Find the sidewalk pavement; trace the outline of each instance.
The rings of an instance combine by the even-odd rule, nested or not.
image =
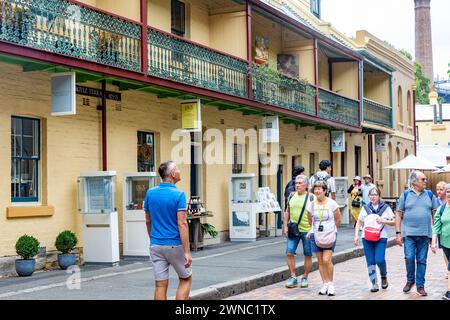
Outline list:
[[[385,290],[381,290],[381,281],[379,277],[379,270],[377,270],[379,281],[380,291],[375,293],[370,292],[370,282],[368,278],[366,262],[364,257],[352,259],[335,265],[334,270],[334,283],[336,291],[336,296],[332,297],[318,295],[322,282],[318,271],[312,272],[309,277],[309,287],[304,289],[297,288],[289,289],[285,288],[285,281],[281,282],[228,298],[228,300],[420,300],[424,299],[429,300],[435,300],[440,299],[447,289],[447,282],[446,277],[447,273],[441,249],[435,255],[429,250],[426,277],[426,281],[425,288],[428,293],[428,297],[422,297],[417,294],[415,285],[409,294],[404,294],[402,289],[406,281],[406,272],[403,252],[403,248],[398,246],[393,246],[387,250],[386,257],[388,269],[388,277],[389,287]]]
[[[259,238],[257,242],[235,243],[227,243],[205,247],[203,251],[192,252],[193,260],[193,281],[191,297],[202,299],[219,299],[274,283],[282,280],[282,274],[287,274],[284,237]],[[151,263],[148,259],[128,259],[120,261],[120,266],[112,267],[94,266],[90,265],[81,267],[81,288],[70,290],[65,284],[71,275],[62,270],[37,272],[30,277],[22,278],[16,277],[0,279],[0,299],[42,299],[57,300],[61,299],[76,300],[80,299],[91,300],[99,299],[104,300],[116,299],[133,300],[144,300],[153,299],[154,281]],[[339,232],[336,250],[340,252],[343,260],[351,258],[347,251],[354,249],[353,240],[354,229],[350,227],[342,227]],[[178,279],[171,267],[170,272],[168,297],[175,297]],[[205,290],[211,292],[210,288],[225,288],[220,295],[205,295]],[[300,248],[296,259],[297,267],[301,268],[303,263],[303,256]],[[251,286],[246,286],[243,291],[242,284],[248,284],[248,278],[252,279]],[[394,233],[393,228],[389,228],[388,232],[391,237]]]

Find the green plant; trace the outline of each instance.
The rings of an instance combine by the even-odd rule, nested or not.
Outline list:
[[[30,259],[37,255],[39,251],[39,245],[40,245],[39,241],[35,238],[31,236],[29,236],[25,234],[18,239],[15,246],[16,252],[16,253],[24,259]]]
[[[275,84],[281,88],[292,89],[298,89],[303,92],[310,96],[315,96],[316,92],[314,88],[310,86],[308,81],[306,78],[298,77],[296,78],[287,76],[278,71],[275,63],[269,63],[262,65],[260,65],[253,63],[252,72],[255,77],[262,81]]]
[[[213,225],[206,223],[202,223],[201,226],[202,231],[203,235],[206,233],[207,233],[214,238],[218,235],[218,232]]]
[[[55,247],[64,254],[68,253],[75,248],[76,244],[77,244],[78,240],[76,236],[73,232],[72,232],[68,230],[61,232],[57,237],[55,243]]]

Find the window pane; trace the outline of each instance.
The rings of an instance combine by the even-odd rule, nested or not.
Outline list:
[[[31,157],[35,154],[33,152],[34,146],[33,137],[29,136],[23,136],[22,141],[23,142],[22,147],[22,156],[25,157]]]
[[[21,160],[21,173],[20,178],[21,176],[20,187],[20,197],[37,197],[37,181],[36,177],[37,167],[37,160]]]
[[[12,160],[11,163],[11,196],[14,197],[19,197],[20,195],[20,173],[19,166],[20,160]]]
[[[12,133],[16,135],[21,135],[22,133],[22,119],[20,118],[12,118]]]
[[[28,136],[32,136],[33,134],[33,122],[35,122],[31,119],[27,119],[26,118],[22,119],[22,134]]]

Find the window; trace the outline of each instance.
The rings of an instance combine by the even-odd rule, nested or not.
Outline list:
[[[183,2],[176,0],[172,0],[171,5],[171,31],[172,33],[182,37],[186,36],[185,35],[185,5]]]
[[[27,202],[38,201],[39,194],[38,193],[39,183],[38,185],[40,154],[40,123],[38,119],[19,117],[11,117],[11,198],[12,202]]]
[[[138,131],[137,159],[138,172],[153,172],[155,169],[155,142],[153,133],[143,132]]]
[[[233,156],[232,173],[235,174],[242,173],[243,168],[242,163],[243,165],[243,146],[240,144],[233,144]]]
[[[316,17],[320,19],[321,15],[321,9],[320,0],[311,0],[310,3],[311,11]]]

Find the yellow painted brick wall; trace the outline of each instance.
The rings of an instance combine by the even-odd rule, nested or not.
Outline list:
[[[243,59],[247,59],[246,16],[245,12],[237,12],[212,15],[209,17],[210,27],[210,44],[212,48],[234,55]]]
[[[25,233],[36,236],[44,247],[50,250],[54,249],[54,240],[60,231],[70,229],[76,232],[82,245],[81,215],[76,212],[76,181],[80,172],[101,170],[101,112],[95,109],[100,100],[89,96],[91,107],[82,106],[82,96],[77,95],[77,114],[73,116],[56,117],[50,115],[51,98],[50,93],[50,74],[45,72],[35,72],[23,73],[19,66],[0,64],[1,73],[0,88],[2,95],[0,102],[0,165],[1,171],[0,188],[5,191],[0,193],[0,230],[0,256],[14,254],[14,244],[18,237]],[[181,126],[181,117],[178,99],[159,99],[151,94],[130,90],[122,92],[122,103],[107,100],[108,170],[117,170],[117,181],[116,206],[119,211],[119,233],[122,240],[122,184],[124,172],[137,171],[137,131],[155,131],[157,148],[156,165],[170,158],[172,148],[176,142],[170,141],[171,132]],[[46,163],[47,176],[41,184],[48,190],[48,197],[42,201],[56,208],[53,217],[39,218],[6,219],[6,207],[11,205],[10,196],[10,126],[12,114],[40,118],[46,138],[42,143],[43,150],[42,163]],[[281,123],[280,142],[285,165],[283,185],[287,183],[291,175],[292,156],[302,155],[304,167],[309,168],[309,152],[319,152],[319,159],[329,158],[328,130],[315,130],[309,127],[298,127]],[[214,217],[207,219],[221,231],[228,231],[228,188],[231,165],[203,165],[203,180],[207,182],[203,189],[203,196],[209,210],[213,211]],[[216,128],[222,131],[225,138],[225,128],[260,128],[262,118],[258,116],[243,116],[239,111],[221,111],[211,106],[202,106],[203,123],[206,128]],[[189,199],[189,165],[180,165],[182,180],[177,187],[185,191]],[[258,167],[256,163],[244,165],[244,172],[258,173]],[[276,175],[266,178],[273,193],[276,193]],[[83,85],[99,88],[99,83],[87,83]],[[118,91],[114,86],[107,86],[107,90]]]
[[[364,98],[366,98],[388,106],[390,105],[390,83],[389,78],[387,74],[381,72],[375,73],[374,71],[369,74],[364,73]]]

